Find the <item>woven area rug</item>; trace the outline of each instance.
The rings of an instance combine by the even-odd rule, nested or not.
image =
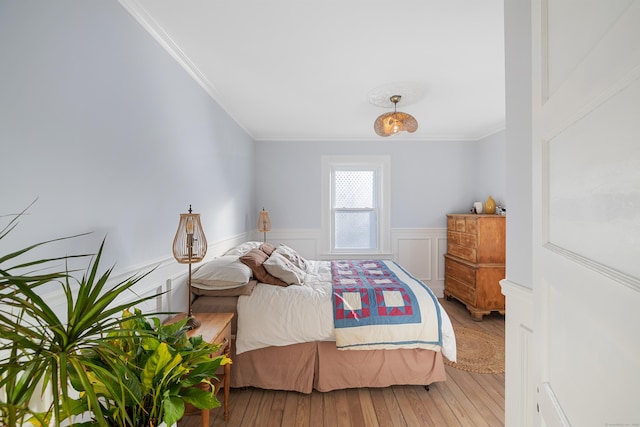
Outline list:
[[[445,364],[463,370],[478,373],[505,373],[505,348],[504,341],[486,332],[461,326],[456,326],[454,330],[456,338],[457,350],[457,363],[452,362],[445,358],[444,359]]]

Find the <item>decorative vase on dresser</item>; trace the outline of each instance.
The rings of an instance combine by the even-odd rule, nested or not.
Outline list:
[[[490,195],[485,203],[485,213],[488,214],[494,214],[496,209],[496,204],[494,199],[493,199]],[[479,213],[481,212],[476,212]]]
[[[447,254],[445,254],[445,285],[444,294],[447,299],[455,298],[465,304],[474,320],[481,321],[483,316],[495,311],[505,314],[505,299],[499,283],[505,276],[505,216],[490,215],[448,214],[447,219]]]

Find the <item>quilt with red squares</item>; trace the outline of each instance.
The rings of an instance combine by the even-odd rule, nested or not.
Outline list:
[[[423,283],[412,276],[395,262],[382,260],[349,260],[331,262],[334,320],[336,344],[339,349],[356,349],[433,348],[442,344],[441,317],[437,300],[432,291]]]
[[[420,323],[420,309],[414,294],[381,260],[356,261],[332,261],[332,272],[335,324],[335,328],[379,324]]]

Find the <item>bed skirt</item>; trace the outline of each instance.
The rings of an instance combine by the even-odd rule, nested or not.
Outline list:
[[[370,350],[338,350],[334,341],[302,343],[279,347],[274,346],[246,352],[239,355],[235,355],[235,340],[232,339],[231,357],[233,362],[231,369],[231,388],[254,387],[265,389],[295,391],[303,393],[311,393],[313,389],[323,392],[340,389],[367,387],[387,387],[393,385],[424,385],[446,380],[446,376],[442,354],[431,350],[420,349]],[[231,327],[232,335],[237,331],[237,297],[199,297],[192,304],[194,313],[203,312],[235,312]]]
[[[251,351],[236,355],[234,345],[232,349],[231,388],[254,387],[265,389],[295,391],[308,394],[314,389],[323,392],[341,389],[367,387],[387,387],[393,385],[426,385],[447,379],[441,352],[421,349],[372,350],[338,350],[334,342],[311,342],[279,347],[270,347]]]

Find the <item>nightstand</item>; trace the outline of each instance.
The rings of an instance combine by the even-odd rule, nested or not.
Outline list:
[[[222,345],[219,351],[211,356],[214,357],[224,353],[228,358],[230,354],[231,336],[231,321],[234,315],[233,313],[194,313],[194,315],[201,324],[198,328],[192,330],[187,333],[188,336],[196,336],[201,335],[206,342],[217,344],[221,343]],[[223,408],[224,412],[224,420],[227,421],[229,417],[228,407],[230,388],[230,374],[231,364],[227,364],[222,367],[224,371],[223,374],[217,373],[216,375],[220,382],[214,382],[216,395],[220,389],[219,384],[223,382],[224,394]],[[202,427],[209,427],[209,410],[201,410]],[[186,314],[179,314],[169,321],[175,321],[183,318]]]

